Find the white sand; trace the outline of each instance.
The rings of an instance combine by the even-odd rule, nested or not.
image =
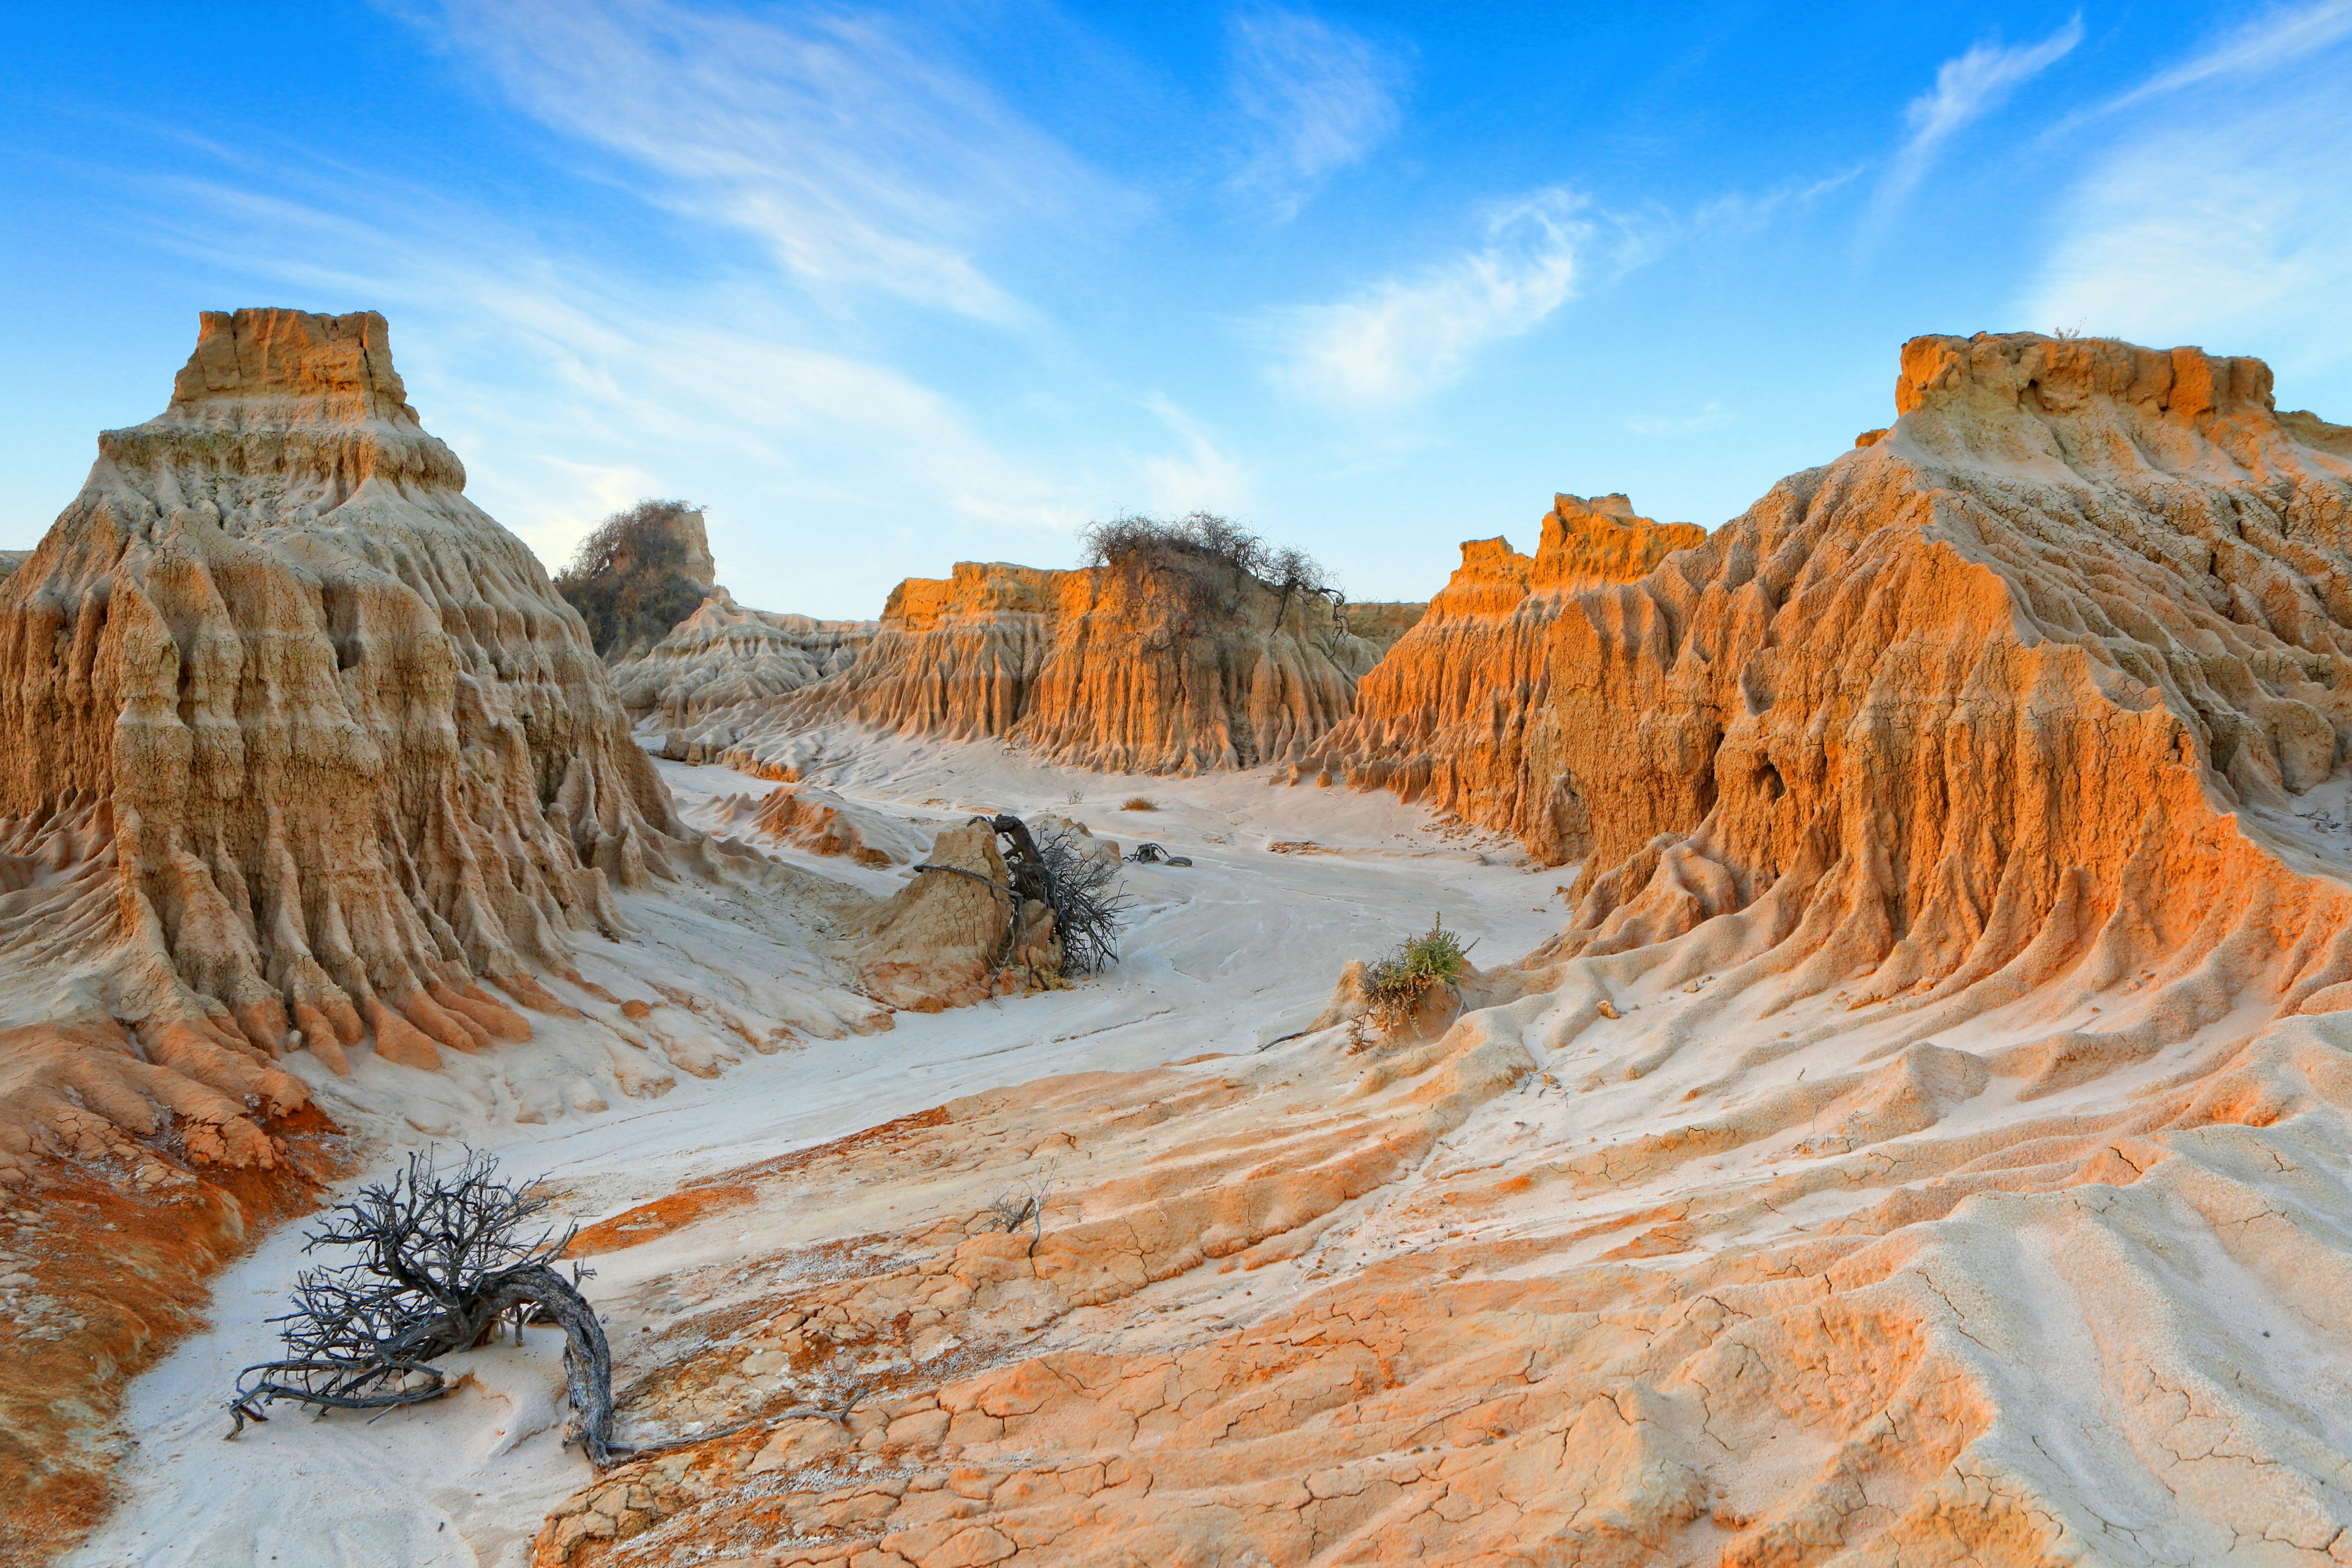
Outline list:
[[[313,1079],[332,1113],[375,1137],[387,1162],[407,1145],[461,1138],[501,1154],[516,1175],[550,1175],[566,1184],[565,1216],[592,1222],[697,1176],[829,1139],[976,1090],[1072,1070],[1142,1068],[1209,1052],[1243,1053],[1304,1026],[1321,1006],[1347,958],[1373,956],[1441,911],[1489,963],[1522,953],[1561,923],[1563,871],[1530,868],[1515,847],[1481,834],[1437,826],[1388,796],[1269,785],[1264,775],[1118,779],[1037,765],[991,745],[835,740],[847,762],[811,775],[863,807],[932,827],[988,807],[1068,814],[1128,847],[1147,837],[1195,859],[1192,868],[1129,868],[1138,909],[1118,968],[1074,990],[930,1016],[900,1015],[895,1031],[739,1058],[714,1079],[678,1075],[659,1098],[627,1099],[592,1030],[541,1023],[540,1038],[427,1077],[365,1059],[352,1080]],[[124,1501],[71,1564],[519,1565],[545,1511],[589,1479],[586,1463],[559,1446],[563,1421],[557,1336],[453,1359],[473,1380],[442,1403],[366,1420],[289,1410],[228,1445],[223,1402],[239,1367],[274,1352],[270,1327],[303,1260],[299,1225],[278,1232],[216,1281],[208,1331],[190,1337],[130,1390],[124,1421],[135,1447],[118,1472]],[[622,994],[667,963],[672,984],[722,992],[740,1011],[782,1016],[822,989],[822,967],[740,912],[684,899],[630,902],[645,942],[583,952],[583,971]],[[627,1382],[631,1285],[681,1262],[656,1242],[610,1258],[584,1289],[602,1304]],[[775,786],[727,770],[663,765],[683,810],[703,820],[712,799]],[[785,851],[779,858],[881,891],[906,877]],[[1340,852],[1269,854],[1267,843],[1304,839]],[[1160,804],[1150,814],[1116,809],[1134,794]],[[592,1089],[611,1109],[576,1108]]]

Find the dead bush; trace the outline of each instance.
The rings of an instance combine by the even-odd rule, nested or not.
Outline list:
[[[1173,522],[1128,513],[1092,526],[1083,534],[1084,563],[1119,574],[1169,605],[1167,635],[1171,637],[1202,617],[1226,618],[1239,611],[1244,580],[1252,580],[1279,596],[1275,624],[1279,626],[1292,602],[1301,595],[1320,595],[1338,605],[1344,599],[1324,568],[1296,547],[1272,548],[1255,533],[1229,520],[1199,510]]]

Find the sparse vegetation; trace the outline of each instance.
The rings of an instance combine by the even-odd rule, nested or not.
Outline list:
[[[1121,809],[1125,811],[1140,812],[1152,812],[1158,809],[1157,803],[1148,796],[1131,796],[1122,804]]]
[[[1042,1240],[1044,1214],[1051,1193],[1054,1167],[1049,1164],[1028,1183],[999,1194],[983,1212],[994,1229],[1012,1235],[1024,1228],[1031,1230],[1030,1252],[1033,1256],[1037,1243]]]
[[[1324,596],[1336,605],[1345,601],[1337,585],[1317,562],[1295,547],[1272,548],[1255,533],[1215,514],[1196,511],[1172,522],[1128,513],[1092,526],[1084,533],[1084,563],[1150,583],[1157,593],[1171,601],[1174,626],[1203,615],[1231,615],[1238,606],[1238,578],[1250,577],[1279,596],[1275,623],[1279,626],[1293,600],[1302,595]]]
[[[1402,942],[1390,955],[1367,967],[1363,982],[1374,1022],[1385,1031],[1393,1031],[1410,1018],[1428,992],[1437,985],[1453,985],[1465,968],[1468,950],[1457,933],[1444,927],[1441,913],[1426,932]]]
[[[706,586],[685,570],[688,554],[678,534],[681,522],[698,510],[681,500],[646,500],[606,519],[583,543],[571,566],[554,579],[554,587],[583,616],[598,655],[659,640],[701,605]]]

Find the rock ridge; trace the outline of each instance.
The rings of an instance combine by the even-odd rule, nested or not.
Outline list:
[[[906,579],[892,594],[873,638],[851,668],[752,713],[738,710],[680,741],[758,759],[803,730],[845,721],[891,731],[965,740],[1000,738],[1057,762],[1110,772],[1183,773],[1250,767],[1294,756],[1353,710],[1355,683],[1378,659],[1383,644],[1353,632],[1359,614],[1377,637],[1391,639],[1418,615],[1418,605],[1340,606],[1317,594],[1285,596],[1242,571],[1206,565],[1208,610],[1197,614],[1158,580],[1107,568],[1041,569],[1000,563],[958,563],[948,579]]]

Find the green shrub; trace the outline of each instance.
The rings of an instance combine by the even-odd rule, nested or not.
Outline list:
[[[1466,966],[1467,949],[1457,933],[1444,927],[1440,914],[1427,932],[1402,942],[1390,955],[1367,967],[1363,985],[1370,1003],[1372,1020],[1384,1030],[1392,1031],[1406,1022],[1433,986],[1454,984]]]

